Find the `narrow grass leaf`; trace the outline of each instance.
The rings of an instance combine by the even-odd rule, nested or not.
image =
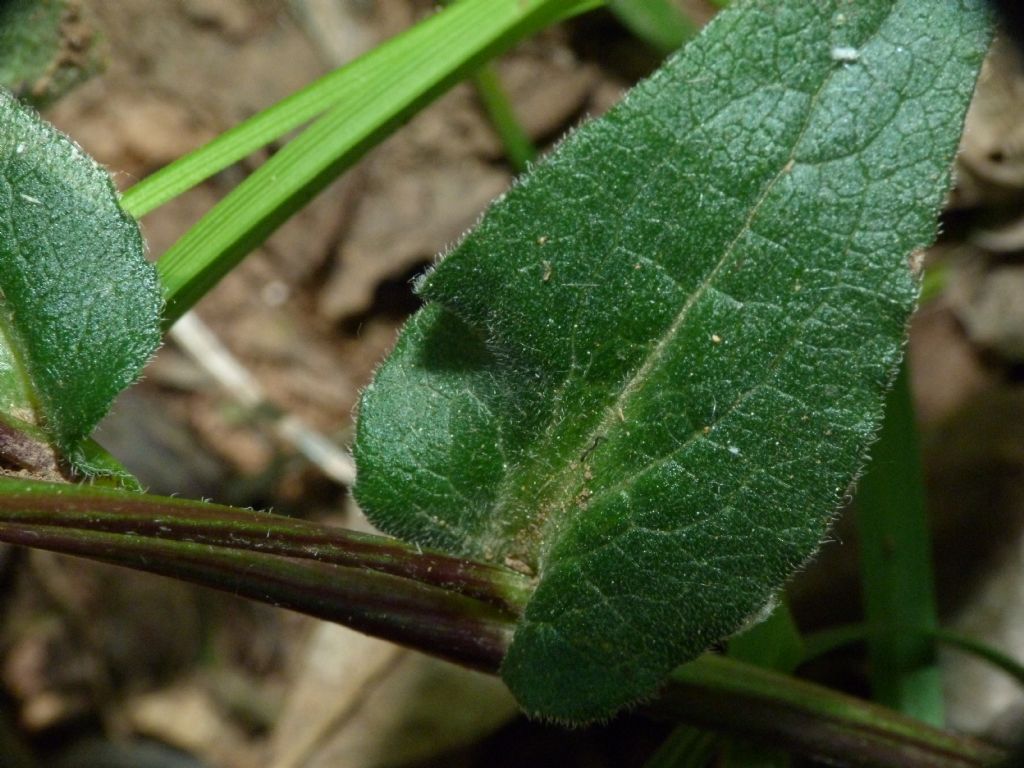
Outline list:
[[[139,218],[270,143],[337,106],[373,119],[375,109],[380,124],[396,120],[394,111],[405,109],[406,90],[430,89],[438,70],[462,65],[463,46],[490,46],[505,35],[505,46],[527,33],[516,25],[537,14],[549,24],[602,5],[602,0],[461,0],[457,13],[435,16],[378,47],[348,65],[341,67],[215,138],[207,144],[142,180],[124,194],[124,209]]]
[[[527,712],[573,722],[600,718],[653,693],[673,667],[734,632],[769,602],[792,572],[812,554],[856,475],[880,423],[884,391],[894,376],[919,283],[907,264],[912,253],[932,242],[967,104],[990,36],[981,0],[870,0],[860,3],[751,0],[735,4],[605,118],[582,127],[489,211],[480,224],[418,286],[428,305],[413,318],[360,404],[357,497],[377,525],[395,534],[522,570],[537,582],[503,666],[503,676]]]
[[[680,9],[672,0],[610,0],[609,8],[634,35],[662,54],[667,54],[677,49],[697,34],[698,28]]]
[[[884,704],[935,725],[943,724],[943,695],[933,636],[938,624],[920,445],[905,363],[888,398],[884,424],[867,472],[860,482],[856,499],[861,558],[861,572],[866,621],[871,630],[867,643],[873,696]]]
[[[658,749],[644,765],[644,768],[706,768],[717,750],[720,739],[716,734],[686,725],[682,725],[675,728]]]
[[[802,638],[787,603],[783,600],[773,610],[768,618],[730,639],[728,645],[728,657],[784,673],[792,673],[802,661],[805,653]],[[726,744],[719,762],[719,768],[785,768],[791,764],[790,756],[782,751],[777,751],[740,741],[734,741]]]
[[[480,99],[486,110],[491,123],[501,140],[507,159],[516,172],[523,172],[536,157],[537,151],[525,129],[515,113],[514,108],[502,85],[499,75],[494,67],[489,64],[481,68],[474,76],[473,81]]]
[[[973,656],[992,665],[1006,674],[1024,688],[1024,664],[1003,651],[977,639],[942,629],[938,629],[929,634],[937,643]],[[846,625],[818,632],[806,638],[804,661],[809,661],[851,644],[867,642],[872,632],[866,623],[851,625]],[[905,627],[903,631],[921,633],[921,628]]]
[[[195,225],[161,258],[158,265],[167,300],[166,323],[171,324],[275,229],[404,120],[497,52],[572,11],[579,12],[599,5],[597,0],[464,0],[425,21],[406,36],[396,39],[350,65],[346,97],[247,178]]]

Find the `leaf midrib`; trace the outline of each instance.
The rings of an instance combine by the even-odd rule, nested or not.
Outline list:
[[[626,408],[633,397],[643,391],[646,380],[661,362],[684,327],[691,311],[714,283],[716,278],[733,260],[737,246],[750,232],[764,205],[779,182],[792,172],[796,157],[814,117],[817,105],[823,93],[844,66],[838,62],[823,79],[808,101],[803,123],[784,162],[760,192],[743,223],[731,239],[720,258],[693,292],[621,389],[613,402],[606,406],[603,417],[566,456],[581,456],[592,446],[604,441],[618,425],[618,413]],[[577,514],[587,507],[574,503],[585,484],[584,474],[590,462],[581,460],[567,463],[558,480],[549,485],[557,490],[548,501],[538,500],[535,511],[546,509],[557,511],[542,518],[534,541],[537,574],[542,577],[549,552],[555,547],[559,538],[557,534],[561,517]],[[895,3],[886,15],[878,20],[878,26],[857,46],[861,49],[867,47],[877,36],[895,8]],[[702,432],[694,430],[685,442],[689,444]],[[751,387],[738,398],[732,408],[742,401],[747,393],[758,387]],[[786,354],[783,349],[772,360],[779,361]],[[508,494],[497,500],[498,505],[509,499]]]

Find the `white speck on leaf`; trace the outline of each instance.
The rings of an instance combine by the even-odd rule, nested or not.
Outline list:
[[[726,448],[730,454],[734,456],[738,456],[741,455],[741,451],[739,447],[734,445],[730,445]]]
[[[859,58],[859,49],[849,46],[834,46],[831,51],[831,56],[834,61],[845,63],[851,63],[856,62]]]

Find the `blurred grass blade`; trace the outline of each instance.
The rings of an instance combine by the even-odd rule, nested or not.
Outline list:
[[[992,665],[1012,678],[1024,688],[1024,663],[1019,662],[1002,651],[984,642],[943,629],[938,629],[930,635],[940,644],[973,656]],[[870,635],[870,630],[866,624],[861,623],[832,628],[809,635],[805,640],[805,651],[804,662],[809,661],[848,645],[867,641]],[[908,632],[920,631],[904,628]]]
[[[781,672],[791,673],[803,661],[805,653],[803,641],[787,603],[783,599],[766,620],[735,636],[728,642],[728,656],[736,659]]]
[[[920,302],[921,307],[937,298],[944,292],[948,285],[950,277],[950,267],[948,263],[930,264],[923,274]]]
[[[493,128],[498,135],[504,149],[508,162],[517,173],[525,172],[530,164],[537,157],[537,150],[528,134],[516,115],[512,104],[503,86],[497,71],[492,63],[485,63],[472,77],[477,94]],[[453,0],[442,0],[442,4],[446,7],[453,4]]]
[[[536,28],[601,5],[604,0],[462,0],[452,12],[435,15],[351,63],[328,74],[290,96],[222,134],[214,140],[147,177],[123,194],[122,205],[137,219],[337,105],[344,104],[353,112],[378,110],[382,123],[394,119],[395,102],[408,97],[404,91],[430,87],[438,69],[464,64],[458,60],[470,46],[508,45]]]
[[[866,642],[869,634],[868,626],[864,623],[858,623],[833,627],[809,634],[804,639],[805,656],[802,662],[806,663],[844,647],[852,644]]]
[[[627,29],[661,54],[667,54],[679,48],[698,33],[698,29],[671,0],[610,0],[609,8]]]
[[[519,39],[567,15],[570,10],[581,11],[598,6],[601,0],[463,0],[419,25],[415,30],[349,65],[353,85],[346,98],[276,154],[218,204],[164,255],[158,264],[167,302],[165,325],[170,325],[275,229],[405,119],[494,54]]]
[[[526,131],[516,116],[511,102],[501,83],[498,73],[492,65],[485,65],[474,75],[474,82],[479,97],[487,113],[491,123],[500,138],[510,165],[519,173],[526,171],[530,162],[536,158],[537,151]]]
[[[674,729],[655,753],[645,764],[643,768],[706,768],[718,747],[719,738],[716,734],[687,725],[681,725]]]
[[[959,634],[940,629],[934,635],[935,640],[944,645],[974,656],[990,664],[1012,678],[1024,688],[1024,664],[1009,656],[1005,653],[987,644]]]
[[[728,642],[728,657],[754,664],[760,667],[786,673],[792,673],[803,659],[805,652],[802,639],[787,603],[783,600],[765,621],[734,637]],[[785,768],[791,764],[790,756],[786,752],[770,750],[742,741],[732,741],[727,744],[721,759],[719,768]]]
[[[866,621],[872,629],[868,640],[871,684],[877,701],[935,725],[943,723],[943,705],[940,674],[936,663],[933,635],[938,626],[920,450],[905,360],[889,395],[884,423],[867,471],[859,485],[857,495],[857,516],[861,550],[861,563]],[[908,627],[919,628],[917,632],[907,631]]]

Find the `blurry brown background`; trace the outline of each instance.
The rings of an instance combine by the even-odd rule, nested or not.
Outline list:
[[[159,579],[39,553],[4,551],[0,608],[0,704],[7,738],[30,744],[44,766],[377,767],[407,765],[640,766],[666,732],[666,727],[626,716],[607,726],[569,733],[521,721],[500,683],[313,620]],[[246,505],[353,526],[364,525],[343,487],[279,433],[282,415],[341,446],[348,444],[356,398],[416,301],[409,280],[476,220],[488,202],[508,186],[514,175],[470,85],[461,85],[409,123],[278,232],[200,304],[197,314],[264,393],[261,408],[214,378],[172,339],[152,362],[142,383],[124,396],[98,436],[152,490]],[[914,323],[910,352],[925,442],[934,512],[940,591],[946,623],[1024,656],[1024,387],[1024,73],[1013,51],[1000,44],[987,64],[958,165],[958,186],[944,218],[944,237],[928,258],[948,276],[946,292],[923,308]],[[111,170],[122,188],[415,22],[434,8],[418,0],[82,0],[86,19],[100,36],[107,70],[51,107],[45,114]],[[541,34],[498,61],[499,74],[532,138],[543,148],[585,117],[601,113],[659,60],[604,13]],[[805,627],[819,627],[857,619],[856,543],[845,519],[817,563],[794,583],[794,602]],[[1024,699],[1013,684],[973,662],[946,658],[951,724],[985,734],[1010,734],[1024,722]],[[241,163],[142,220],[154,259],[266,156]],[[832,682],[863,692],[863,667],[858,655],[840,656],[813,672]],[[685,4],[694,19],[707,20],[713,8],[698,0]]]

